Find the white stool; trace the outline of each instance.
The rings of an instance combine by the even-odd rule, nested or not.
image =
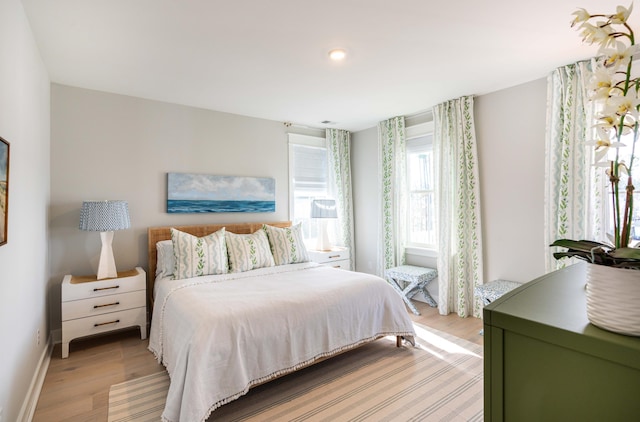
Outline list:
[[[407,305],[415,315],[420,315],[420,313],[410,299],[421,290],[427,303],[432,307],[436,307],[437,303],[428,292],[426,287],[431,281],[437,277],[437,273],[436,269],[408,265],[398,266],[399,267],[390,268],[385,271],[385,275],[392,286],[400,295]],[[401,287],[400,283],[404,283],[404,287]]]

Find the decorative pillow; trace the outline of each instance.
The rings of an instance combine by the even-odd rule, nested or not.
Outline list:
[[[213,274],[223,274],[228,272],[228,261],[225,240],[225,227],[214,233],[201,237],[197,237],[187,233],[171,228],[171,235],[175,260],[174,279],[181,279]]]
[[[301,222],[294,226],[285,228],[280,228],[263,224],[263,229],[266,233],[268,237],[274,259],[276,265],[281,265],[295,263],[308,262],[309,258],[308,253],[303,240]]]
[[[230,272],[235,273],[263,267],[271,267],[275,265],[274,260],[266,234],[263,230],[259,230],[251,234],[237,234],[226,231],[225,238],[228,253]]]
[[[174,256],[172,240],[164,240],[156,243],[157,256],[156,267],[156,277],[166,278],[172,276],[174,271],[175,265],[175,258]]]

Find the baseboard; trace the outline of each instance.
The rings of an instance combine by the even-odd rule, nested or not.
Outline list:
[[[24,422],[28,422],[32,421],[41,390],[44,382],[53,351],[53,340],[50,334],[47,339],[47,344],[43,351],[31,383],[20,412],[18,419],[18,421]]]

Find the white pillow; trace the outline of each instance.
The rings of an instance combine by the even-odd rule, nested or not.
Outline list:
[[[274,260],[266,234],[264,230],[259,230],[251,234],[237,234],[226,231],[225,238],[229,260],[229,267],[231,273],[241,272],[264,267],[271,267],[275,265]]]
[[[172,240],[164,240],[156,243],[157,256],[156,267],[156,277],[166,278],[172,276],[174,271],[175,265],[175,256],[174,256]]]
[[[280,228],[263,224],[263,229],[266,233],[268,237],[274,259],[276,265],[281,265],[295,263],[308,262],[309,258],[308,253],[303,240],[301,222],[294,226],[285,228]]]
[[[225,240],[225,227],[207,236],[199,237],[171,228],[171,235],[175,260],[174,279],[181,279],[213,274],[224,274],[228,272],[228,261]]]

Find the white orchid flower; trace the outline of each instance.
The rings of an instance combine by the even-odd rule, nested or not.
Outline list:
[[[583,42],[591,44],[599,44],[603,46],[607,46],[611,44],[613,39],[612,35],[612,31],[610,27],[603,22],[599,22],[595,25],[585,22],[579,27],[582,31]]]
[[[614,160],[610,160],[595,164],[596,167],[606,167],[605,173],[610,180],[612,177],[612,170],[615,164]],[[629,175],[628,167],[623,160],[618,163],[617,169],[618,167],[618,175],[623,174]]]
[[[625,123],[622,127],[622,129],[621,136],[626,135],[627,135],[633,132],[633,127],[635,123],[635,122],[630,120],[628,115],[626,119],[625,118]],[[621,130],[618,126],[617,131]]]
[[[585,142],[585,145],[590,146],[595,146],[595,151],[601,152],[600,151],[608,149],[611,145],[611,144],[608,138],[599,138],[594,140]]]
[[[577,24],[581,23],[586,22],[591,18],[591,16],[584,8],[580,8],[571,15],[575,15],[575,17],[571,24],[572,27]]]
[[[636,44],[627,46],[623,41],[615,41],[609,46],[602,46],[599,48],[598,55],[604,56],[603,64],[605,67],[614,71],[621,66],[627,66],[629,59],[633,59],[640,51],[640,45]]]
[[[637,97],[635,90],[629,90],[626,95],[613,95],[609,97],[604,113],[607,114],[612,114],[614,113],[619,116],[631,115],[636,121],[638,117],[638,108],[640,105],[640,101]]]
[[[633,4],[632,2],[628,9],[622,6],[617,6],[615,14],[610,16],[610,20],[612,24],[622,24],[626,23],[633,9]]]
[[[620,116],[613,114],[604,114],[597,118],[598,123],[596,123],[593,127],[605,130],[607,133],[612,132],[617,135],[620,129]],[[622,127],[622,132],[620,136],[628,134],[633,131],[633,125],[635,124],[635,120],[632,119],[632,116],[627,115],[625,118],[625,123]]]
[[[598,129],[602,129],[607,132],[610,130],[615,130],[619,123],[619,116],[608,114],[603,114],[596,118],[598,122],[595,126]]]
[[[594,99],[604,99],[608,98],[612,89],[614,85],[613,76],[609,70],[605,68],[600,67],[594,71],[591,79],[589,83],[589,89],[592,93],[591,98]]]
[[[621,160],[618,165],[618,174],[624,174],[628,176],[629,174],[628,167],[625,162],[624,160]]]
[[[597,138],[594,140],[585,142],[585,145],[595,147],[594,154],[594,165],[598,166],[602,166],[602,163],[609,163],[609,160],[602,161],[607,157],[610,148],[618,148],[625,147],[625,144],[618,142],[611,142],[611,137],[607,130],[603,128],[599,127],[597,129]]]
[[[606,58],[604,62],[604,66],[608,68],[617,69],[621,67],[626,66],[631,58],[633,53],[637,52],[637,46],[632,46],[628,47],[626,44],[620,41],[613,42],[613,48],[601,48],[601,52]]]

